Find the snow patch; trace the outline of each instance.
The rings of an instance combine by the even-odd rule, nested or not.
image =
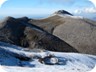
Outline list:
[[[81,16],[76,16],[64,15],[57,15],[65,18],[68,17],[66,18],[70,17],[69,18],[79,19],[83,19],[85,17]]]
[[[5,71],[10,72],[90,72],[93,68],[93,71],[96,64],[96,56],[92,55],[83,54],[75,53],[68,53],[54,52],[48,51],[42,52],[38,52],[28,51],[27,49],[27,51],[23,48],[16,46],[0,42],[0,61],[1,67],[3,67]],[[38,57],[43,57],[49,54],[52,54],[57,58],[59,63],[58,64],[50,65],[43,64],[38,61]],[[29,57],[32,59],[29,61],[24,61],[20,60],[13,55],[9,55],[11,54],[9,52],[20,55],[24,55],[25,57]],[[52,58],[52,62],[54,62],[57,60],[53,59]]]

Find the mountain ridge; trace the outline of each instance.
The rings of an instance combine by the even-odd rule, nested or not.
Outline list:
[[[23,18],[17,18],[17,19],[12,17],[8,17],[6,18],[5,18],[4,22],[1,22],[0,25],[4,25],[5,26],[1,26],[0,29],[0,35],[3,35],[1,36],[0,37],[0,41],[1,41],[17,45],[29,48],[31,49],[38,48],[49,50],[54,51],[56,51],[65,52],[63,51],[68,52],[78,52],[78,51],[68,44],[62,40],[55,36],[49,33],[43,29],[33,24],[31,24],[27,21],[31,20],[25,17]]]
[[[95,54],[96,56],[96,50],[95,41],[96,37],[95,39],[96,32],[95,29],[96,31],[95,24],[96,26],[96,21],[91,20],[86,18],[73,16],[69,16],[63,15],[63,16],[56,14],[54,15],[53,15],[47,18],[43,19],[41,19],[37,20],[33,19],[28,22],[38,26],[42,28],[48,32],[58,37],[62,40],[66,42],[71,45],[78,50],[80,50],[78,51],[82,53]]]
[[[72,16],[74,15],[70,13],[67,11],[63,10],[59,10],[55,12],[54,11],[53,16],[54,14],[59,15],[65,15],[66,16],[67,15]]]

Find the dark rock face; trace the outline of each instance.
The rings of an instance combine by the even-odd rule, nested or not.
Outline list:
[[[0,23],[0,41],[9,43],[17,45],[24,47],[28,47],[28,48],[32,49],[36,48],[49,50],[53,51],[68,52],[79,52],[71,46],[65,42],[61,40],[55,36],[45,31],[41,28],[32,24],[28,23],[29,19],[25,17],[24,18],[20,18],[16,19],[11,17],[6,18],[3,22]]]
[[[20,41],[21,37],[25,36],[24,35],[23,32],[26,26],[27,25],[23,25],[19,20],[15,20],[17,19],[11,17],[7,17],[3,22],[4,23],[0,23],[0,27],[1,25],[0,30],[0,41],[9,42],[13,44],[15,44],[20,45]]]
[[[74,16],[72,14],[64,10],[60,10],[54,13],[55,14],[59,14],[66,15],[70,15]]]
[[[65,52],[63,51],[68,52],[79,52],[73,48],[65,42],[54,36],[48,33],[36,30],[31,29],[30,27],[26,27],[25,32],[26,38],[28,42],[30,48],[39,48],[52,51],[56,51]]]
[[[23,17],[21,18],[17,18],[17,20],[25,22],[28,22],[30,19],[27,17]]]

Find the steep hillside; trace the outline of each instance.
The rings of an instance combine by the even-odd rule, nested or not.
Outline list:
[[[31,23],[40,27],[47,31],[47,32],[52,33],[55,27],[59,25],[64,23],[65,21],[66,20],[62,20],[62,16],[66,16],[64,17],[69,16],[74,16],[72,14],[64,10],[60,10],[55,12],[53,14],[47,18],[43,19],[41,19],[37,20],[33,19],[28,22]]]
[[[96,43],[95,45],[96,37],[96,21],[94,21],[78,16],[71,16],[69,15],[67,16],[63,14],[57,14],[53,15],[47,18],[43,19],[35,20],[33,19],[28,22],[38,26],[58,37],[64,41],[71,45],[80,52],[83,53],[91,54],[95,54],[96,56]]]
[[[49,50],[53,51],[68,52],[78,52],[78,51],[68,44],[62,40],[55,36],[51,34],[39,27],[29,23],[27,22],[31,19],[25,18],[27,17],[21,18],[17,18],[17,19],[12,17],[8,17],[0,23],[0,41],[9,43],[17,45],[28,48],[33,49],[38,49],[36,48]]]
[[[71,45],[79,51],[79,52],[84,53],[92,54],[96,54],[96,47],[95,43],[96,39],[96,22],[91,21],[86,19],[77,19],[71,18],[73,19],[65,19],[66,21],[64,24],[60,25],[54,29],[53,34],[60,38],[61,39],[65,41]]]
[[[50,33],[52,33],[55,27],[59,25],[64,23],[65,21],[61,19],[63,18],[57,15],[54,15],[49,17],[48,18],[36,20],[34,19],[33,19],[28,22],[38,26],[42,28]]]

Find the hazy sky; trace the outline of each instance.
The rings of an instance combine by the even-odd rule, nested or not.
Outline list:
[[[21,16],[25,15],[23,16],[32,15],[40,15],[47,14],[51,14],[55,11],[63,9],[64,10],[66,10],[72,13],[83,14],[85,13],[92,14],[96,13],[96,9],[94,5],[88,0],[8,0],[8,1],[4,3],[0,9],[0,14],[1,16],[5,16],[12,15],[10,16],[15,15],[23,15]]]

